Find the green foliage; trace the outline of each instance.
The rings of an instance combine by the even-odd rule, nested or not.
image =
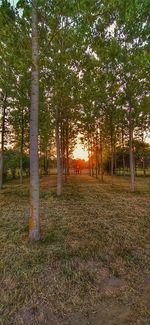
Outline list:
[[[4,173],[5,177],[11,177],[15,178],[17,170],[18,170],[19,173],[20,165],[20,153],[21,152],[10,149],[4,152]],[[29,156],[25,154],[23,156],[23,170],[25,174],[29,171]]]
[[[109,148],[112,144],[121,146],[122,129],[124,141],[127,141],[129,132],[129,106],[131,106],[131,120],[134,133],[143,134],[149,130],[150,122],[148,83],[149,79],[149,48],[148,44],[149,34],[148,18],[149,0],[136,0],[86,1],[65,0],[61,5],[54,1],[48,1],[38,0],[38,24],[40,83],[39,142],[40,151],[42,155],[55,155],[55,143],[54,139],[57,111],[59,128],[62,139],[67,134],[68,140],[64,140],[64,147],[68,141],[70,153],[73,149],[78,132],[82,133],[86,143],[92,144],[100,127],[101,136],[105,153],[109,153]],[[7,141],[11,142],[16,150],[29,151],[29,128],[31,73],[31,2],[24,0],[20,0],[17,4],[17,9],[13,8],[8,1],[2,1],[0,9],[0,23],[3,27],[0,45],[1,74],[0,89],[2,100],[7,96],[7,108],[6,129],[10,132],[5,132],[5,142],[7,147]]]

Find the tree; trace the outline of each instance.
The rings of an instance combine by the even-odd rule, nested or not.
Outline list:
[[[30,207],[29,230],[29,238],[34,241],[39,240],[40,236],[39,211],[39,169],[38,146],[38,121],[39,99],[39,76],[38,53],[38,42],[37,19],[37,0],[33,0],[32,3],[32,70],[31,101],[30,124]]]
[[[3,183],[3,174],[4,162],[3,158],[6,141],[7,119],[8,115],[8,107],[10,103],[10,94],[12,94],[11,89],[12,84],[14,80],[13,76],[13,72],[10,67],[12,60],[13,54],[12,56],[11,50],[13,37],[15,33],[15,14],[13,9],[10,4],[6,1],[2,1],[0,8],[0,21],[2,33],[1,32],[0,47],[0,103],[0,140],[0,189],[2,189]]]

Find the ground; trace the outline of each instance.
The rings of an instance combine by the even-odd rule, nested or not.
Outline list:
[[[40,215],[41,223],[41,241],[32,245],[28,240],[29,193],[27,179],[22,187],[16,181],[6,184],[0,196],[1,246],[1,260],[0,264],[2,277],[1,288],[1,299],[2,313],[1,324],[30,325],[44,324],[51,325],[107,325],[150,324],[149,305],[149,299],[150,283],[148,278],[149,272],[149,244],[150,190],[150,178],[137,178],[137,189],[135,193],[129,193],[128,178],[116,177],[114,186],[111,186],[109,177],[105,178],[104,185],[97,180],[86,175],[70,176],[61,198],[57,198],[55,192],[55,176],[42,177],[41,184]]]

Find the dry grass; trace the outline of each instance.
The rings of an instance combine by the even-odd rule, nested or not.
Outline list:
[[[103,184],[87,176],[71,176],[65,187],[62,198],[57,198],[55,194],[55,175],[48,178],[44,177],[41,182],[41,191],[40,212],[42,240],[34,245],[28,242],[29,191],[27,180],[22,188],[17,182],[8,184],[0,195],[1,239],[1,260],[0,264],[2,277],[1,288],[2,324],[34,324],[43,324],[52,325],[60,324],[81,325],[90,324],[94,325],[149,324],[149,315],[148,296],[150,285],[148,280],[149,264],[149,251],[150,183],[150,179],[138,178],[136,193],[129,193],[128,178],[124,179],[120,177],[116,178],[114,187],[110,186],[110,179],[106,177],[106,182]]]

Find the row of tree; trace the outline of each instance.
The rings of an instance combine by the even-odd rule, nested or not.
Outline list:
[[[108,146],[105,150],[101,151],[100,143],[96,145],[96,142],[94,146],[89,149],[89,160],[79,159],[75,159],[69,156],[68,169],[67,171],[64,164],[63,170],[64,180],[66,180],[68,174],[74,173],[78,174],[84,171],[84,173],[97,177],[98,179],[100,175],[103,182],[103,175],[111,175],[111,153]],[[12,148],[10,149],[6,148],[4,152],[4,156],[3,181],[14,179],[20,179],[21,185],[23,181],[23,177],[27,177],[30,176],[30,170],[29,155],[26,153],[20,154],[20,151]],[[136,176],[141,175],[145,177],[150,175],[150,145],[140,141],[134,140],[134,164],[135,172]],[[129,147],[128,143],[123,147],[118,145],[115,149],[114,156],[114,162],[113,175],[120,175],[125,176],[130,175],[129,152]],[[54,151],[54,155],[45,155],[39,152],[39,172],[40,176],[47,175],[56,174],[56,169],[57,163],[55,149]],[[112,180],[113,183],[113,177]]]

